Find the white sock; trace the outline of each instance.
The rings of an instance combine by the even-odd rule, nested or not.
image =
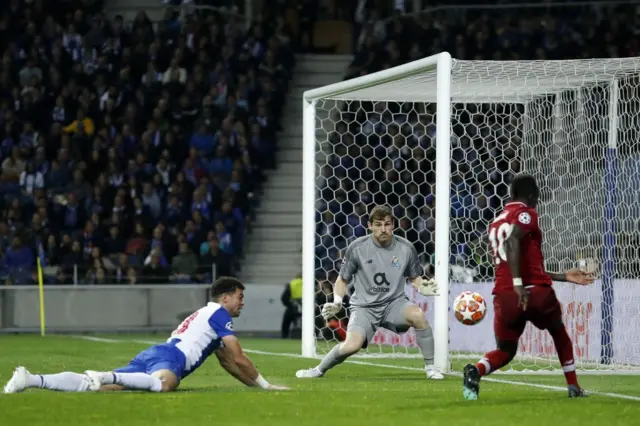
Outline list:
[[[160,379],[145,373],[115,373],[107,372],[102,374],[103,378],[102,383],[106,385],[111,384],[117,384],[123,386],[128,389],[145,390],[156,392],[162,392],[162,382]]]
[[[82,374],[71,372],[63,372],[58,374],[36,375],[31,374],[28,379],[28,387],[33,387],[46,389],[50,390],[72,392],[83,392],[88,391],[90,382],[84,374]]]

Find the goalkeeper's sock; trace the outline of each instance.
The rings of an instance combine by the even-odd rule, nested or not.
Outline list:
[[[28,387],[32,387],[58,391],[73,392],[84,392],[89,390],[90,382],[84,374],[82,374],[71,372],[63,372],[58,374],[36,375],[30,374],[28,378]]]
[[[568,385],[574,385],[579,387],[576,373],[576,369],[574,360],[573,347],[572,342],[564,326],[552,331],[552,336],[565,377],[566,381]]]
[[[434,362],[434,342],[433,333],[431,327],[427,326],[427,328],[415,330],[416,340],[417,345],[420,349],[424,359],[425,366],[433,366]]]
[[[503,351],[499,349],[486,353],[482,359],[476,364],[476,368],[477,368],[481,376],[485,376],[496,370],[501,368],[508,364],[513,357],[509,352]]]
[[[145,373],[113,373],[102,373],[102,384],[106,385],[115,384],[120,385],[128,389],[145,390],[153,392],[162,392],[162,381],[158,378]]]
[[[340,348],[343,344],[339,344],[334,346],[330,352],[323,358],[320,364],[316,368],[323,374],[332,368],[340,364],[346,360],[349,357],[340,353]]]

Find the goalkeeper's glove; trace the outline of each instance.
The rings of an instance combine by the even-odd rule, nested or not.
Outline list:
[[[426,296],[439,296],[439,288],[434,278],[428,280],[423,278],[421,282],[418,286],[418,291],[421,295]]]
[[[340,310],[341,310],[342,306],[342,298],[334,297],[334,302],[330,303],[324,303],[321,313],[322,316],[325,321],[337,315]]]

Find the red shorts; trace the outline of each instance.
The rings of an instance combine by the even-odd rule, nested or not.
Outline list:
[[[555,292],[551,286],[534,286],[528,288],[530,295],[526,311],[523,311],[518,304],[518,295],[514,292],[507,292],[494,295],[493,301],[494,309],[494,333],[498,341],[518,341],[524,330],[527,322],[530,322],[539,329],[544,330],[562,321],[562,308],[556,296]]]

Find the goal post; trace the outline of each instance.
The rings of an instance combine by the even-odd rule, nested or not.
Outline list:
[[[416,244],[424,265],[438,280],[442,293],[436,298],[423,298],[407,287],[408,295],[423,308],[434,330],[436,367],[448,372],[494,348],[491,304],[485,321],[472,327],[459,324],[450,313],[451,302],[462,290],[478,291],[490,302],[493,270],[485,228],[507,199],[509,182],[518,171],[533,174],[541,186],[540,219],[544,234],[543,248],[547,270],[558,271],[580,266],[598,273],[597,284],[584,288],[558,282],[554,287],[563,305],[564,320],[574,344],[577,367],[586,372],[636,373],[640,371],[640,306],[634,291],[640,283],[640,206],[640,58],[571,60],[567,61],[462,61],[445,52],[413,62],[303,93],[303,306],[302,355],[312,357],[320,356],[343,338],[349,307],[330,325],[319,319],[319,304],[339,270],[339,261],[348,243],[366,232],[366,216],[373,204],[385,203],[395,210],[397,232]],[[544,372],[559,370],[553,343],[547,333],[528,326],[520,342],[519,354],[508,372]],[[412,333],[402,336],[380,329],[362,356],[419,356]]]
[[[317,134],[318,124],[323,132],[322,123],[318,123],[316,103],[320,100],[376,100],[386,102],[391,100],[404,101],[407,96],[407,90],[399,91],[395,95],[391,93],[372,93],[382,86],[392,84],[398,80],[407,81],[421,78],[426,75],[435,78],[433,82],[438,88],[434,92],[436,96],[430,100],[436,102],[437,114],[436,122],[438,166],[436,170],[436,191],[440,193],[448,193],[450,184],[450,169],[449,165],[451,106],[451,71],[452,59],[450,53],[444,52],[439,54],[383,71],[308,91],[303,94],[303,196],[303,303],[302,346],[303,356],[316,356],[316,328],[314,319],[316,286],[315,248],[316,244],[316,179],[318,170],[317,153],[324,148],[318,146]],[[435,277],[439,283],[441,294],[435,297],[435,318],[433,324],[435,349],[434,366],[442,371],[449,371],[448,332],[448,320],[449,290],[448,286],[449,266],[449,202],[440,202],[436,207],[436,221],[438,228],[436,232]],[[415,94],[414,101],[425,100],[420,94]],[[339,111],[330,111],[326,120],[331,121],[331,114]]]

